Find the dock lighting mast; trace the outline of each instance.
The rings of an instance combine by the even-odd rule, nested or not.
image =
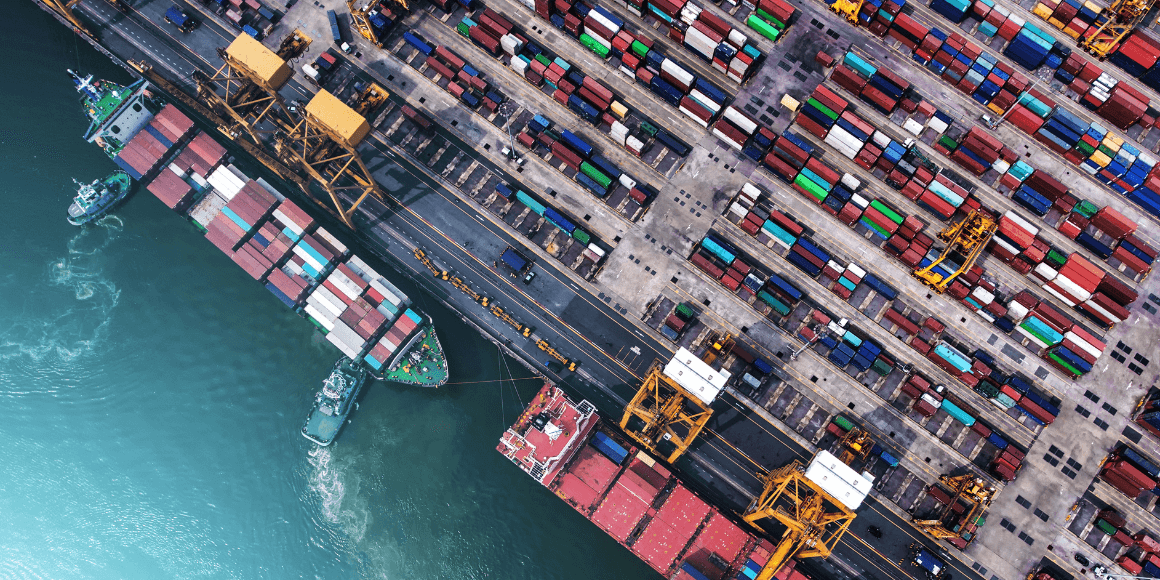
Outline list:
[[[770,580],[790,558],[828,557],[855,518],[854,512],[868,493],[872,484],[827,452],[821,450],[807,469],[798,460],[773,471],[766,476],[763,491],[750,505],[743,515],[744,520],[756,528],[766,531],[760,524],[764,522],[777,523],[784,527],[785,531],[765,566],[755,580]],[[841,494],[851,506],[836,498],[830,491]]]
[[[805,343],[799,348],[794,351],[790,354],[790,361],[796,361],[801,354],[811,346],[822,339],[828,332],[828,327],[821,325],[815,325],[813,328],[815,335],[814,339]]]
[[[662,368],[659,364],[654,364],[637,393],[627,407],[619,425],[638,444],[671,464],[685,452],[712,416],[711,402],[724,386],[727,378],[714,370],[683,347],[672,360]]]

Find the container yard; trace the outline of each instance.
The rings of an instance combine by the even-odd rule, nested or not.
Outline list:
[[[183,8],[202,23],[171,46],[176,59],[220,66],[217,49],[246,32],[274,50],[295,27],[312,39],[278,90],[288,102],[306,103],[320,90],[354,106],[372,83],[390,94],[365,118],[369,132],[357,149],[375,181],[390,184],[390,167],[401,165],[440,191],[423,199],[393,190],[353,211],[353,235],[322,217],[333,201],[301,199],[270,179],[250,179],[213,136],[163,109],[114,159],[162,202],[203,226],[208,239],[288,306],[301,309],[338,349],[390,377],[426,364],[398,352],[426,353],[423,317],[353,254],[385,256],[552,382],[501,440],[500,451],[666,578],[926,577],[946,571],[965,578],[1075,578],[1096,570],[1145,575],[1160,563],[1153,537],[1160,425],[1150,364],[1160,303],[1150,272],[1160,244],[1159,133],[1153,133],[1157,45],[1145,22],[1113,41],[1093,5],[944,0],[928,2],[629,2],[460,0],[412,5],[323,3],[285,8],[243,5],[234,16],[193,3]],[[816,550],[783,552],[810,529],[761,511],[771,475],[804,482],[824,467],[866,494],[864,503],[833,487],[816,513],[858,518]],[[659,370],[679,358],[720,383],[710,395]],[[139,59],[133,42],[114,25],[102,30],[101,42]],[[165,10],[135,5],[144,32]],[[96,23],[96,0],[82,0],[76,12]],[[645,421],[649,401],[673,414]]]

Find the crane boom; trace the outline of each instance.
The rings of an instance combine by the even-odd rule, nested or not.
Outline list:
[[[939,293],[944,293],[954,280],[971,269],[998,228],[998,223],[991,215],[981,210],[974,210],[958,223],[943,230],[937,236],[947,244],[940,256],[925,267],[918,268],[912,273],[916,278]],[[949,259],[954,252],[962,253],[966,257],[953,273],[945,276],[933,270]]]
[[[1085,32],[1079,42],[1079,47],[1102,60],[1110,56],[1129,33],[1142,23],[1154,5],[1156,0],[1115,0],[1107,7],[1103,9],[1097,17],[1094,31]]]

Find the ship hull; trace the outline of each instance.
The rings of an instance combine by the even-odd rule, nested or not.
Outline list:
[[[349,400],[343,408],[342,412],[336,415],[328,415],[320,409],[321,397],[317,399],[301,430],[302,435],[307,439],[321,446],[328,446],[334,442],[353,409],[361,390],[368,381],[366,373],[360,368],[352,368],[344,358],[336,367],[336,371],[342,372],[346,375],[352,377],[355,382],[355,386],[349,396]]]
[[[69,209],[67,220],[71,225],[80,226],[90,223],[105,216],[129,196],[131,181],[127,174],[119,171],[101,181],[101,185],[106,191],[99,201],[87,211],[81,209],[80,204],[75,200]]]

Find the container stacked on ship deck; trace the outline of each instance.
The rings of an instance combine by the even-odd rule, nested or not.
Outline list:
[[[144,128],[131,138],[114,159],[115,163],[135,180],[140,180],[151,174],[169,155],[175,146],[182,145],[194,129],[193,122],[170,103],[164,107]]]

